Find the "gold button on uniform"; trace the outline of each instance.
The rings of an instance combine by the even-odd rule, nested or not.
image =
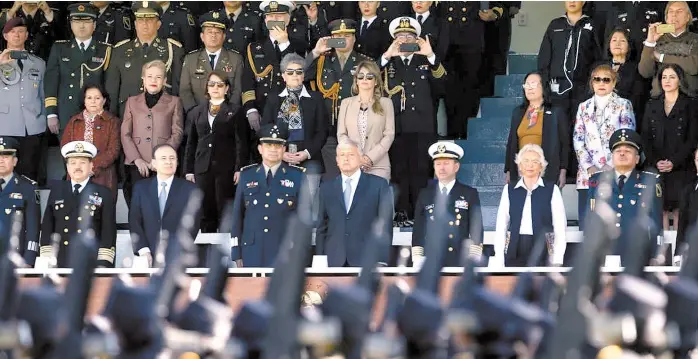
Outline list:
[[[269,204],[265,204],[265,208],[268,208],[269,206]]]
[[[67,246],[68,245],[68,241],[64,241],[63,244]]]
[[[268,232],[268,229],[265,228],[264,231],[265,233]]]
[[[268,220],[268,216],[264,216],[264,220]]]
[[[68,229],[66,227],[64,230],[64,233],[68,233]]]
[[[80,217],[79,216],[77,220],[80,221],[83,219]]]
[[[453,20],[452,17],[448,17],[448,21],[451,22]]]
[[[450,239],[454,238],[454,235],[453,234],[449,234],[448,238],[449,236],[449,240]]]
[[[271,195],[270,194],[268,191],[266,194],[267,197]]]
[[[453,250],[453,247],[449,247],[448,250],[450,252],[454,251]]]
[[[82,233],[81,229],[79,229],[78,228],[77,233]]]
[[[66,221],[69,220],[69,216],[65,216],[64,218]]]

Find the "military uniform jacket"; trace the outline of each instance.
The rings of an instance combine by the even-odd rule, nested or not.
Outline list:
[[[188,9],[184,8],[176,7],[171,3],[167,10],[162,13],[160,20],[162,24],[158,31],[158,37],[163,38],[170,38],[176,40],[182,44],[185,51],[188,52],[196,50],[199,46],[199,40],[197,26],[193,16]]]
[[[338,120],[340,104],[343,99],[353,96],[352,91],[353,77],[357,69],[357,65],[362,61],[371,59],[365,55],[352,51],[347,58],[343,70],[340,64],[340,61],[335,52],[326,55],[322,55],[313,61],[306,71],[305,80],[309,81],[312,91],[318,91],[322,94],[326,104],[328,113],[331,117],[330,122],[331,127],[330,132],[330,136],[336,136],[336,125]]]
[[[11,62],[0,66],[0,102],[0,135],[22,137],[46,132],[46,113],[44,105],[44,78],[46,70],[46,63],[39,57],[29,54],[27,59],[22,60],[23,66],[21,71],[16,61]]]
[[[24,19],[27,25],[28,34],[28,38],[25,44],[25,48],[28,52],[37,56],[45,61],[48,57],[50,49],[54,41],[62,37],[61,35],[62,24],[60,23],[61,15],[58,10],[53,9],[53,21],[49,23],[42,10],[38,9],[35,13],[34,18],[24,14],[22,7],[14,15]],[[10,9],[3,9],[0,13],[0,28],[3,28],[7,21],[7,11]],[[8,45],[3,38],[0,42],[3,49]]]
[[[41,227],[40,252],[41,257],[50,257],[56,255],[53,251],[51,237],[55,233],[60,235],[59,248],[57,259],[57,267],[66,267],[68,263],[68,249],[71,238],[77,233],[81,233],[84,229],[82,222],[86,220],[90,221],[90,228],[94,230],[97,239],[99,243],[98,258],[98,266],[114,267],[116,238],[116,230],[115,207],[112,194],[108,188],[89,181],[77,197],[73,195],[73,189],[70,181],[64,181],[51,188]],[[88,215],[92,218],[82,218]]]
[[[597,198],[601,196],[608,196],[608,203],[615,212],[615,226],[620,228],[621,233],[615,244],[612,254],[620,254],[626,247],[640,240],[650,240],[653,246],[657,246],[657,236],[662,234],[662,199],[663,191],[659,179],[659,175],[655,173],[633,170],[626,180],[622,191],[619,189],[615,170],[593,174],[590,179],[587,200],[589,209],[593,211],[598,206]],[[635,224],[641,209],[650,206],[649,216],[651,220],[650,229],[650,238],[629,238],[630,228]],[[611,193],[605,193],[602,184],[607,180],[612,182]],[[653,189],[649,198],[643,198],[642,193],[647,186]]]
[[[449,37],[449,42],[455,45],[462,46],[467,53],[482,53],[484,46],[484,23],[479,16],[479,12],[481,9],[481,2],[477,1],[448,1],[438,3],[438,15],[439,19],[448,25]],[[437,12],[431,12],[430,17],[434,15]]]
[[[427,238],[427,224],[436,222],[438,226],[443,226],[446,230],[445,234],[448,238],[448,247],[444,261],[444,266],[461,266],[463,241],[469,237],[474,245],[483,246],[484,231],[478,191],[470,186],[464,185],[456,181],[448,196],[446,203],[447,209],[446,218],[435,218],[437,196],[441,195],[438,181],[431,181],[428,186],[420,191],[417,203],[415,207],[414,224],[412,240],[413,254],[429,256],[429,253],[424,253],[424,249]]]
[[[99,15],[96,21],[96,27],[93,36],[94,40],[112,45],[120,42],[124,40],[128,40],[132,38],[134,34],[134,17],[130,9],[122,8],[115,8],[113,4],[108,4],[103,13]]]
[[[263,111],[267,96],[276,95],[282,91],[285,87],[285,83],[281,75],[280,68],[281,59],[287,54],[300,51],[304,51],[304,45],[295,41],[289,36],[290,45],[277,56],[274,46],[269,36],[262,42],[255,42],[248,45],[245,58],[245,69],[243,73],[242,86],[242,102],[245,112],[253,108],[257,109],[261,113]]]
[[[106,69],[109,65],[112,50],[111,46],[105,43],[96,42],[94,36],[84,53],[80,49],[75,39],[69,40],[59,40],[53,46],[46,66],[47,70],[44,83],[46,115],[56,114],[61,122],[61,129],[65,128],[71,117],[80,112],[81,92],[84,85],[100,85],[104,83]]]
[[[361,16],[359,16],[356,21],[357,28],[355,33],[356,39],[354,47],[355,50],[368,56],[377,61],[379,61],[382,54],[388,49],[392,42],[389,31],[389,20],[380,16],[377,17],[368,27],[365,34],[360,32],[363,25]]]
[[[233,20],[229,17],[224,20],[226,26],[224,48],[235,51],[241,54],[245,53],[248,45],[253,42],[262,41],[264,35],[262,18],[257,13],[243,10],[238,16],[237,20],[233,22]],[[220,12],[223,13],[224,9]]]
[[[13,220],[15,213],[21,213],[23,217],[23,225],[19,235],[19,247],[14,249],[24,257],[26,263],[33,266],[39,249],[40,207],[38,191],[36,186],[36,182],[31,180],[26,177],[14,174],[0,194],[0,237],[0,241],[8,243],[11,235]]]
[[[210,64],[210,59],[205,49],[201,49],[190,53],[185,56],[180,82],[180,89],[179,96],[181,99],[185,112],[187,112],[199,104],[207,102],[207,83],[209,74],[213,71]],[[233,51],[222,49],[215,66],[215,70],[227,73],[230,84],[229,93],[229,103],[234,107],[233,112],[240,108],[241,104],[241,86],[244,67],[244,62],[241,55]]]
[[[643,42],[647,36],[647,29],[651,23],[664,22],[664,8],[660,2],[649,1],[651,2],[620,2],[612,3],[612,8],[607,14],[607,21],[605,27],[605,33],[603,39],[604,44],[608,40],[611,33],[617,26],[625,29],[632,43],[631,51],[634,51],[635,55],[634,59],[638,60],[643,47]]]
[[[413,55],[409,65],[405,66],[401,57],[394,57],[382,68],[385,91],[393,102],[396,116],[396,133],[434,133],[435,112],[433,106],[433,95],[441,92],[446,73],[437,55],[434,65],[430,64],[426,57],[421,55]]]
[[[236,191],[233,208],[233,224],[231,234],[233,245],[231,252],[231,260],[242,259],[245,267],[272,267],[287,227],[287,222],[293,212],[297,210],[299,194],[305,178],[304,170],[298,167],[292,166],[282,162],[268,187],[266,183],[266,173],[262,164],[256,164],[245,167],[241,170],[239,183]]]
[[[149,47],[145,50],[138,39],[130,40],[125,40],[115,45],[110,64],[106,74],[105,87],[111,98],[110,112],[123,116],[123,111],[128,97],[137,95],[143,92],[141,74],[143,65],[148,62],[159,59],[166,63],[167,79],[165,86],[167,92],[174,96],[178,96],[183,59],[183,52],[181,44],[177,40],[156,38]]]

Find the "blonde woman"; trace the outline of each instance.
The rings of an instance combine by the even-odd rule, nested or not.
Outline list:
[[[344,99],[341,103],[337,128],[337,138],[339,142],[345,139],[349,139],[358,144],[363,155],[361,169],[365,172],[390,180],[391,172],[390,163],[388,152],[393,142],[395,135],[395,126],[394,111],[392,101],[382,95],[383,83],[380,76],[380,71],[376,63],[372,61],[363,61],[357,66],[352,87],[352,91],[356,96]]]

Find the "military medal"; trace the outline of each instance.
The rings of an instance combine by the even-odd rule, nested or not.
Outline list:
[[[253,200],[253,204],[256,205],[257,204],[257,200],[255,200],[257,199]]]
[[[285,201],[283,199],[277,199],[278,204],[281,204]]]

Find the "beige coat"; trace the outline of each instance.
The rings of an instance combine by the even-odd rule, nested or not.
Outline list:
[[[373,163],[373,167],[367,173],[382,177],[389,181],[391,172],[388,152],[393,142],[395,135],[395,123],[393,103],[390,99],[384,97],[379,99],[384,111],[384,115],[379,115],[369,107],[367,123],[367,134],[365,143],[364,154],[368,156]],[[360,145],[358,124],[358,120],[360,109],[360,101],[358,96],[343,99],[340,106],[339,118],[337,126],[337,138],[339,142],[346,138],[350,139]]]

